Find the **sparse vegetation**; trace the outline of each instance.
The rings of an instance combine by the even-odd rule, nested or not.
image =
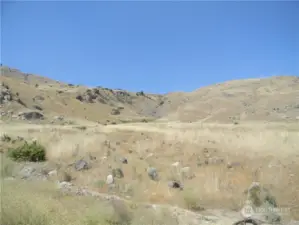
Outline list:
[[[75,128],[80,130],[84,131],[88,128],[85,126],[76,126]]]
[[[34,162],[45,161],[46,159],[46,152],[45,147],[35,141],[34,141],[31,143],[25,142],[24,144],[18,147],[14,148],[10,148],[8,151],[8,156],[12,159],[16,161],[27,161]]]
[[[135,94],[138,96],[145,96],[144,92],[142,91],[140,91]]]
[[[4,142],[11,142],[12,140],[12,139],[9,135],[5,134],[4,133],[1,137],[1,141]]]
[[[3,156],[1,164],[2,162],[2,164],[0,168],[0,172],[1,172],[0,174],[2,178],[5,177],[11,177],[13,174],[14,166],[14,162],[8,158]]]
[[[14,93],[18,93],[29,108],[39,105],[52,121],[54,115],[63,115],[66,120],[60,125],[25,124],[26,120],[0,124],[0,131],[6,134],[1,137],[1,151],[10,156],[1,168],[2,176],[11,177],[17,170],[16,165],[32,165],[47,164],[56,165],[58,160],[61,168],[56,168],[58,175],[50,178],[69,182],[106,193],[118,195],[132,202],[149,202],[155,204],[174,204],[197,212],[203,210],[203,206],[209,208],[221,208],[227,210],[240,210],[246,197],[242,192],[254,180],[264,183],[277,199],[277,205],[287,206],[299,205],[298,187],[299,183],[297,173],[299,167],[297,162],[298,130],[298,123],[284,121],[279,117],[285,114],[292,118],[296,105],[292,97],[298,93],[286,88],[292,84],[291,78],[285,78],[283,85],[273,78],[277,91],[268,92],[264,96],[262,87],[267,85],[268,80],[261,80],[254,92],[258,100],[260,96],[269,99],[269,106],[261,107],[259,101],[252,101],[252,87],[249,81],[245,85],[240,81],[222,86],[211,86],[208,93],[205,89],[200,89],[193,93],[172,93],[163,97],[140,92],[134,94],[124,91],[105,88],[88,90],[83,86],[62,87],[58,82],[49,86],[42,83],[43,90],[32,88],[37,81],[31,76],[32,82],[22,84],[20,89],[19,82],[1,77]],[[92,199],[86,200],[51,190],[46,196],[47,191],[39,188],[44,184],[38,183],[28,191],[23,191],[31,185],[29,181],[12,187],[13,193],[18,197],[6,196],[5,201],[11,201],[5,207],[5,222],[9,225],[19,224],[24,225],[49,224],[68,225],[99,224],[103,225],[120,224],[120,220],[113,217],[116,213],[111,209],[98,205]],[[144,211],[145,220],[135,215],[130,218],[130,225],[149,224],[157,225],[156,214],[147,215]],[[171,165],[179,160],[182,167],[191,167],[193,177],[170,174]],[[12,138],[12,134],[42,140],[43,146],[35,142],[22,144]],[[22,106],[14,103],[10,105],[13,114],[7,113],[10,109],[4,104],[1,108],[2,118],[16,116],[14,109],[15,104],[22,112]],[[76,161],[83,158],[88,161],[89,169],[76,170],[73,166]],[[184,190],[167,187],[168,179],[182,181]],[[113,174],[116,178],[111,186],[105,182],[108,174]],[[154,172],[147,171],[148,166],[159,170],[159,180]],[[292,207],[293,218],[299,218],[298,208]],[[128,158],[128,164],[120,164],[120,156]],[[240,86],[244,87],[244,96],[233,93],[240,90]],[[222,89],[229,92],[222,103]],[[279,93],[282,89],[286,97],[281,102]],[[111,124],[116,126],[102,126],[92,121]],[[22,202],[39,202],[37,207]],[[110,116],[113,109],[119,112],[117,116]],[[267,202],[273,203],[273,197],[266,196]],[[121,168],[123,176],[117,174],[117,167]],[[267,121],[267,123],[257,122],[256,118]],[[166,224],[169,216],[159,223]],[[226,113],[217,110],[225,107]],[[33,163],[48,159],[45,163]],[[13,100],[19,101],[15,94]],[[93,157],[88,158],[89,152]],[[75,100],[77,96],[81,102]],[[47,117],[43,123],[47,124]],[[17,180],[11,182],[21,182]]]
[[[204,210],[204,207],[200,206],[201,201],[200,200],[197,196],[196,198],[196,194],[191,192],[190,190],[186,190],[185,192],[184,190],[184,200],[186,208],[193,211],[200,211]]]

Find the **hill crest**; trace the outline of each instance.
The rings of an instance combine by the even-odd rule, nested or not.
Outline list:
[[[274,121],[289,120],[297,120],[299,115],[299,77],[295,76],[276,76],[265,78],[241,80],[234,80],[203,87],[190,92],[173,92],[166,94],[149,94],[142,91],[138,92],[132,92],[121,89],[112,89],[104,87],[88,87],[81,85],[68,84],[64,82],[57,81],[38,75],[23,73],[17,69],[1,66],[1,77],[0,81],[6,85],[11,93],[11,101],[2,102],[2,110],[21,111],[25,108],[33,110],[37,109],[46,115],[62,115],[68,117],[88,120],[101,123],[118,122],[146,121],[159,119],[186,122],[194,122],[198,121],[207,122],[214,122],[237,123],[244,120]],[[2,87],[2,98],[4,98],[4,90]]]

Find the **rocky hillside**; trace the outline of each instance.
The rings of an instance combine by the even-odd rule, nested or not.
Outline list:
[[[1,88],[0,101],[2,112],[8,111],[19,112],[26,110],[34,110],[49,116],[62,116],[105,123],[112,123],[136,121],[149,121],[155,119],[177,120],[184,122],[190,122],[201,121],[238,123],[245,120],[281,121],[286,120],[296,121],[299,115],[299,77],[293,76],[282,76],[263,79],[255,79],[231,81],[202,88],[189,93],[182,93],[176,92],[164,95],[147,94],[142,91],[136,93],[118,89],[111,89],[104,87],[96,87],[92,88],[55,81],[42,76],[25,73],[9,67],[1,67],[1,75],[0,80],[2,84]]]

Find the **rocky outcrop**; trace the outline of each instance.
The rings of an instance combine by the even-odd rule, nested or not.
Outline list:
[[[104,88],[92,88],[94,89],[89,89],[82,93],[76,96],[76,99],[82,102],[90,103],[94,103],[99,102],[105,104],[113,102],[118,103],[128,104],[132,104],[133,97],[129,92],[121,90],[115,90]]]
[[[3,104],[7,103],[13,100],[12,94],[8,86],[3,83],[1,84],[0,85],[0,105]]]
[[[39,112],[35,111],[30,111],[26,112],[20,112],[18,115],[19,119],[26,120],[42,120],[44,119],[44,115]]]

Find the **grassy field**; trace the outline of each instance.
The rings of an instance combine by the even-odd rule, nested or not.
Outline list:
[[[72,196],[64,194],[57,190],[53,183],[49,182],[37,182],[15,181],[6,181],[2,184],[1,197],[2,204],[1,213],[1,224],[10,225],[98,225],[105,225],[120,224],[125,225],[127,220],[133,225],[148,224],[159,225],[157,224],[175,225],[177,224],[170,214],[167,210],[163,210],[158,213],[155,213],[149,209],[136,208],[134,204],[127,204],[117,201],[110,203],[90,197]]]
[[[280,207],[290,207],[293,218],[299,219],[299,179],[298,175],[299,167],[299,128],[297,124],[249,124],[235,125],[160,123],[141,124],[110,125],[112,126],[88,126],[84,129],[78,129],[71,126],[59,126],[3,124],[0,129],[0,133],[5,133],[11,137],[21,136],[29,140],[35,138],[46,147],[47,162],[42,165],[47,170],[58,169],[58,180],[66,174],[71,178],[73,183],[103,193],[116,194],[133,202],[177,205],[191,210],[220,208],[235,211],[240,210],[246,198],[244,191],[253,181],[258,181],[271,191],[276,198]],[[9,213],[3,215],[9,217],[12,209],[25,210],[32,209],[23,205],[23,198],[31,199],[35,197],[37,201],[32,201],[34,207],[43,212],[57,209],[45,217],[54,219],[48,223],[63,224],[90,224],[76,218],[77,212],[91,212],[93,207],[99,207],[92,200],[76,200],[77,198],[64,196],[57,199],[48,197],[45,193],[52,195],[53,188],[48,192],[43,190],[45,184],[29,184],[12,185],[12,183],[4,183],[4,190],[13,191],[2,196],[5,208]],[[116,180],[116,187],[110,191],[105,184],[106,177],[113,168],[121,168],[124,173],[124,177]],[[85,171],[76,171],[69,165],[82,158],[86,159],[92,167]],[[168,189],[167,182],[174,179],[179,180],[184,184],[184,191]],[[159,176],[159,181],[152,181],[148,176],[146,170],[149,166],[157,168]],[[119,160],[119,156],[128,158],[128,164],[122,164]],[[188,175],[181,172],[180,167],[189,167]],[[181,166],[176,168],[171,165],[175,162],[179,162]],[[63,217],[72,222],[58,222]],[[65,213],[61,216],[53,217],[56,212]],[[2,142],[2,150],[6,150],[6,144]],[[6,165],[6,172],[9,176],[9,169]],[[74,204],[81,207],[73,209]],[[33,192],[32,185],[37,189]],[[17,208],[14,204],[20,204]],[[18,166],[13,163],[12,167]]]

